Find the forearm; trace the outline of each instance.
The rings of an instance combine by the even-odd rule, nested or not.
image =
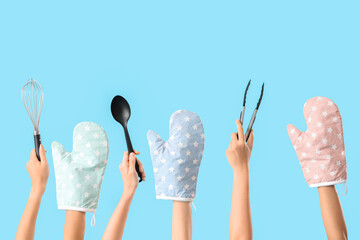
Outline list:
[[[338,239],[347,239],[347,232],[345,220],[343,214],[342,209],[338,195],[336,191],[335,186],[329,186],[325,187],[320,187],[318,188],[321,210],[322,216],[327,236],[329,240]]]
[[[107,226],[102,239],[105,240],[118,240],[122,239],[128,214],[131,204],[133,198],[133,194],[123,194],[111,218]]]
[[[234,240],[243,239],[252,239],[252,225],[250,205],[249,188],[249,172],[248,167],[245,167],[240,170],[234,173],[233,186],[233,190],[231,210],[230,221],[230,239]]]
[[[29,196],[28,201],[21,219],[18,227],[15,239],[18,240],[30,240],[34,239],[36,221],[41,201],[42,195],[42,193],[40,193],[33,189],[32,188]]]
[[[84,239],[85,229],[85,212],[67,210],[66,213],[66,217],[65,222],[63,239],[70,240],[75,240]]]
[[[189,202],[173,201],[173,208],[172,229],[172,240],[191,240],[192,238],[192,220],[191,203]]]

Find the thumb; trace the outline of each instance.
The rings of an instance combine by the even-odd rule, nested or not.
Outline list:
[[[291,141],[294,147],[295,145],[295,144],[298,138],[299,138],[302,133],[301,131],[296,128],[296,127],[291,124],[290,123],[287,127],[287,131]]]
[[[247,144],[250,149],[251,152],[253,148],[253,142],[254,138],[253,135],[253,131],[252,129],[247,143]]]
[[[136,158],[134,153],[132,153],[134,152],[130,153],[129,166],[129,173],[135,172],[135,166]]]
[[[58,142],[54,141],[52,144],[52,151],[53,159],[54,163],[60,162],[60,161],[64,159],[64,158],[68,153],[63,146],[63,145]]]
[[[158,150],[158,149],[164,142],[164,141],[155,131],[151,130],[149,130],[147,134],[148,141],[151,151]]]
[[[46,152],[42,144],[40,146],[40,154],[41,164],[43,165],[48,163],[47,160],[46,156]]]

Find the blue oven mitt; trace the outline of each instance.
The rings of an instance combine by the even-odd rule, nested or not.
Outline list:
[[[204,148],[204,130],[202,122],[199,116],[192,112],[185,110],[179,110],[172,114],[170,121],[169,133],[170,137],[166,142],[155,132],[150,129],[147,134],[153,166],[155,182],[156,199],[163,199],[181,201],[193,201],[196,193],[196,189],[198,174]]]
[[[56,182],[57,200],[58,208],[64,210],[71,210],[96,213],[100,191],[103,178],[108,159],[108,155],[109,149],[107,136],[104,130],[98,124],[91,122],[82,122],[75,127],[73,133],[73,153],[67,152],[63,146],[56,141],[52,143],[52,150],[55,172]]]

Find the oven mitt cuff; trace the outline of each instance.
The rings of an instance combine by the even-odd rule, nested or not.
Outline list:
[[[149,130],[147,134],[153,166],[155,181],[155,190],[157,199],[161,199],[181,201],[193,201],[195,197],[198,175],[199,170],[204,148],[204,130],[202,122],[199,116],[192,112],[185,110],[180,110],[172,114],[170,121],[169,132],[170,138],[165,142],[154,130]]]
[[[56,188],[58,209],[65,210],[71,210],[87,212],[96,212],[102,182],[108,159],[108,152],[109,152],[107,135],[103,129],[98,124],[91,122],[82,122],[75,127],[73,133],[73,153],[67,152],[63,146],[56,141],[52,143],[52,150],[56,181]]]
[[[342,120],[339,110],[335,103],[330,99],[323,97],[316,97],[308,100],[304,106],[304,115],[307,125],[307,129],[304,133],[290,124],[286,127],[291,141],[301,165],[303,172],[305,178],[310,187],[315,187],[328,186],[346,182],[347,178],[346,161]]]

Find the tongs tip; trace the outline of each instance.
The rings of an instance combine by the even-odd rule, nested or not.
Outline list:
[[[246,103],[246,98],[247,94],[251,81],[251,79],[250,79],[245,90],[243,102],[243,107],[245,107]]]
[[[264,91],[264,84],[263,82],[262,87],[260,97],[257,104],[256,109],[257,110],[258,110],[262,100]]]

